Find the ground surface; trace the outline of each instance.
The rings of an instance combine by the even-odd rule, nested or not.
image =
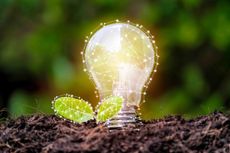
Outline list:
[[[154,120],[150,122],[144,122],[139,131],[130,130],[126,131],[114,131],[110,132],[102,125],[98,125],[93,121],[83,124],[84,125],[74,124],[54,116],[36,115],[28,117],[21,117],[15,120],[11,120],[4,123],[0,124],[0,152],[88,152],[110,152],[161,152],[209,152],[207,153],[216,152],[223,152],[230,153],[230,116],[219,113],[213,113],[213,114],[186,121],[182,118],[178,116],[172,116],[159,120]]]

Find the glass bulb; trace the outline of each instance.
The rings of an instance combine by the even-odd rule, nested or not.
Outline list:
[[[112,95],[116,96],[120,96],[124,98],[123,108],[120,117],[122,114],[126,114],[125,117],[129,116],[127,112],[129,112],[134,117],[135,112],[135,108],[139,106],[140,102],[141,102],[143,89],[148,81],[155,64],[155,57],[156,53],[154,45],[150,35],[142,30],[140,26],[135,26],[129,23],[114,23],[105,25],[93,34],[87,43],[84,54],[84,58],[83,62],[85,63],[87,71],[88,71],[92,79],[95,83],[101,99]],[[127,120],[122,122],[122,124],[128,121]]]

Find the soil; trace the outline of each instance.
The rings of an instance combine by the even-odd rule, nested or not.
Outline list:
[[[169,116],[162,119],[145,122],[141,125],[138,130],[131,129],[127,130],[116,130],[110,131],[102,124],[96,124],[94,120],[80,125],[65,121],[53,115],[49,116],[45,115],[34,115],[25,117],[23,116],[14,120],[12,119],[0,124],[0,152],[62,152],[71,152],[96,153],[129,152],[133,153],[138,152],[154,152],[158,153],[175,152],[205,152],[209,153],[216,152],[230,153],[230,116],[219,112],[218,112],[205,116],[190,120],[186,120],[179,116]]]

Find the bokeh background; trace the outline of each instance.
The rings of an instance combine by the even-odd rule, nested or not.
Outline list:
[[[156,42],[159,48],[160,60],[160,66],[147,92],[146,103],[141,105],[142,118],[147,119],[158,118],[166,115],[177,114],[181,114],[187,117],[192,117],[212,112],[216,110],[225,111],[229,111],[230,105],[230,0],[210,0],[206,1],[198,0],[157,0],[153,1],[147,0],[30,0],[0,0],[0,108],[1,116],[16,116],[34,113],[52,113],[51,106],[51,102],[54,96],[70,93],[79,96],[88,101],[94,106],[98,103],[99,99],[97,99],[94,92],[95,88],[88,76],[83,70],[80,53],[85,45],[84,41],[85,37],[102,22],[112,21],[118,19],[123,21],[130,20],[135,23],[143,24],[155,36]]]

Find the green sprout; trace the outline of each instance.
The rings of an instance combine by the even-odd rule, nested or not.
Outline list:
[[[64,96],[56,97],[52,103],[54,105],[52,106],[55,112],[55,114],[59,116],[69,120],[73,122],[80,123],[87,122],[87,121],[95,118],[95,116],[91,105],[86,101],[80,98],[77,98],[71,95],[66,95]],[[117,115],[118,114],[122,107],[123,99],[122,97],[114,96],[110,96],[112,97],[105,98],[97,107],[97,114],[96,118],[97,122],[104,122],[109,119]]]

